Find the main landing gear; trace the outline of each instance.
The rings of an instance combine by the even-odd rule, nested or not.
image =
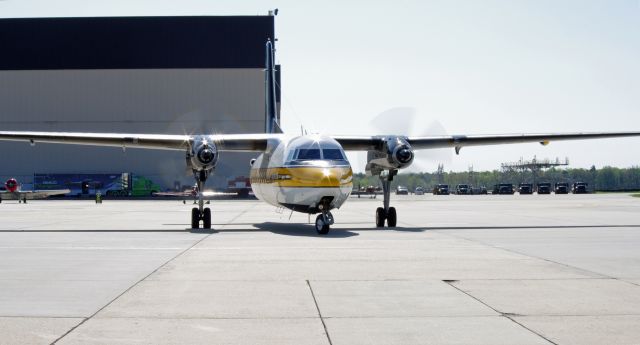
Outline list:
[[[207,171],[194,171],[194,176],[196,177],[198,189],[198,208],[192,208],[191,217],[191,229],[199,229],[200,222],[201,220],[203,224],[202,229],[211,229],[211,212],[210,208],[204,208],[204,196],[202,192],[203,190],[204,184],[207,178]]]
[[[376,211],[376,227],[385,227],[385,219],[388,227],[395,227],[397,224],[397,213],[395,208],[389,206],[390,202],[391,182],[393,178],[399,171],[395,169],[388,170],[388,174],[382,175],[384,174],[379,175],[383,188],[383,207],[378,207]]]

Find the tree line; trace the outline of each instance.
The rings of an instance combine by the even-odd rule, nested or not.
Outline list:
[[[451,188],[458,184],[468,184],[475,187],[486,186],[489,190],[494,184],[503,183],[510,183],[516,186],[521,183],[531,183],[548,182],[552,185],[556,182],[587,182],[589,191],[630,191],[640,190],[640,167],[636,166],[628,168],[606,167],[598,169],[594,165],[590,169],[574,168],[559,169],[553,168],[535,173],[528,171],[505,170],[456,172],[430,173],[413,173],[397,175],[392,183],[392,188],[402,185],[413,191],[416,187],[421,186],[429,190],[439,183],[448,184]],[[379,178],[375,176],[367,176],[362,173],[354,174],[354,188],[373,186],[380,186]]]

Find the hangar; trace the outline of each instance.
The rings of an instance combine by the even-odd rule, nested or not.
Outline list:
[[[274,16],[262,16],[127,17],[57,18],[24,18],[0,19],[0,130],[7,130],[181,134],[188,133],[264,133],[264,48],[266,40],[274,38]],[[24,143],[3,142],[0,146],[0,178],[15,177],[29,185],[35,174],[103,174],[128,172],[144,176],[165,188],[193,183],[192,176],[186,170],[184,153],[180,152],[57,145],[28,145]],[[224,188],[229,180],[248,175],[249,160],[255,155],[246,154],[223,154],[215,175],[208,182],[209,187]],[[278,103],[280,99],[280,85],[278,72]]]

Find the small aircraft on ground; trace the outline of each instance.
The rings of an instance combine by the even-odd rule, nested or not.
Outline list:
[[[27,191],[21,190],[21,186],[15,178],[9,178],[5,183],[5,190],[0,192],[0,203],[3,200],[17,200],[21,203],[25,203],[26,205],[28,199],[43,199],[55,195],[62,195],[70,193],[70,189],[54,190],[37,190]]]
[[[183,198],[183,203],[186,204],[186,199],[194,198],[194,204],[196,204],[200,195],[204,198],[210,198],[218,196],[231,195],[236,195],[236,193],[229,193],[210,191],[206,190],[199,194],[199,189],[197,184],[196,184],[190,188],[180,192],[176,191],[156,192],[152,194],[152,196],[163,197],[174,197]],[[210,204],[210,200],[205,203]]]
[[[213,173],[222,152],[241,151],[258,153],[257,158],[251,160],[250,177],[251,187],[256,197],[278,207],[284,207],[294,211],[318,215],[314,225],[318,233],[327,235],[334,220],[331,210],[340,208],[352,192],[352,170],[344,150],[367,151],[366,173],[380,178],[383,189],[383,206],[376,209],[375,220],[376,227],[396,227],[398,217],[396,209],[390,206],[391,182],[398,171],[411,166],[416,151],[443,148],[453,148],[458,155],[462,147],[471,146],[535,142],[545,145],[554,140],[572,140],[640,136],[640,132],[521,134],[436,136],[414,137],[398,135],[352,136],[329,136],[317,134],[295,136],[283,134],[276,117],[274,52],[271,41],[266,42],[265,97],[265,133],[251,134],[212,134],[190,135],[46,132],[13,131],[0,132],[0,140],[51,143],[185,151],[187,166],[192,170],[198,192],[198,207],[192,208],[191,221],[192,228],[211,228],[211,210],[204,207],[203,187],[208,177]]]

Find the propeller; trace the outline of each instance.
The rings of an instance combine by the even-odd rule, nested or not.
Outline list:
[[[417,110],[413,107],[395,107],[384,111],[378,115],[370,122],[370,126],[373,133],[385,135],[389,134],[411,136],[442,136],[447,135],[445,128],[439,121],[435,120],[429,121],[427,117],[423,116],[419,116]],[[453,151],[450,149],[431,149],[416,152],[413,164],[404,171],[411,172],[422,172],[434,170],[437,165],[441,163],[452,163]]]

